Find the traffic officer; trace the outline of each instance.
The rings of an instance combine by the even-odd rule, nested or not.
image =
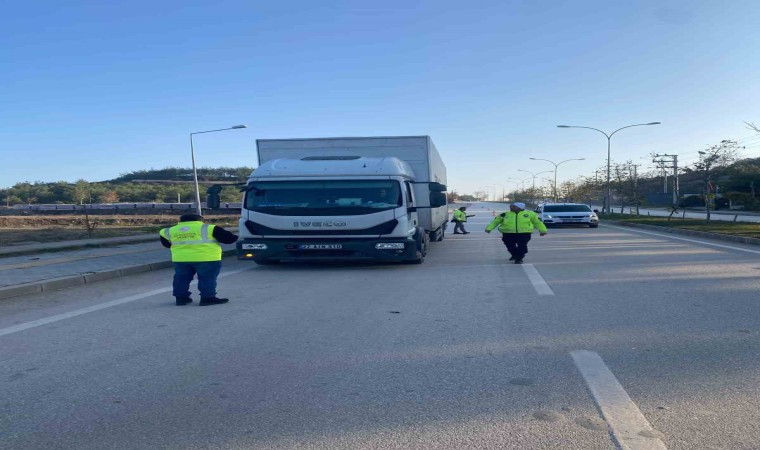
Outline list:
[[[453,212],[453,216],[452,220],[455,224],[453,234],[470,234],[464,229],[464,224],[467,220],[468,217],[473,217],[473,215],[466,215],[465,210],[466,212],[466,207],[463,206]],[[461,232],[457,231],[461,229]]]
[[[510,211],[501,214],[495,217],[488,225],[485,231],[489,233],[496,228],[502,233],[502,240],[511,256],[510,261],[513,261],[517,264],[522,264],[524,256],[528,253],[528,249],[527,245],[531,237],[533,230],[537,228],[541,236],[547,235],[547,229],[544,223],[540,221],[536,213],[525,209],[526,205],[521,202],[515,202],[510,205]]]
[[[239,237],[219,226],[204,224],[202,216],[195,214],[185,214],[180,217],[178,224],[169,228],[165,228],[160,231],[160,239],[163,246],[171,249],[172,260],[175,270],[173,281],[173,294],[176,299],[176,306],[182,306],[192,302],[189,286],[195,275],[198,275],[198,287],[201,297],[200,306],[228,303],[229,299],[216,297],[217,278],[221,270],[222,249],[219,243],[230,244],[237,241]]]

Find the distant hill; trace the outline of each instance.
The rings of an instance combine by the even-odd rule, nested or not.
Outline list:
[[[192,181],[193,177],[192,168],[168,167],[170,168],[142,170],[130,172],[123,174],[116,178],[106,182],[113,183],[123,183],[138,180],[155,180],[178,181]],[[239,181],[244,182],[252,172],[253,167],[222,167],[218,168],[197,168],[199,180]]]
[[[53,182],[22,182],[6,189],[0,189],[0,203],[9,207],[16,204],[50,204],[63,203],[68,204],[134,202],[188,202],[194,200],[193,174],[191,168],[169,167],[171,168],[143,170],[126,173],[112,180],[97,182],[82,180],[72,183],[63,181]],[[219,168],[198,168],[198,181],[219,181],[229,185],[224,186],[221,195],[222,202],[236,202],[241,200],[240,188],[232,183],[244,183],[252,171],[251,167],[223,167]],[[205,191],[209,183],[205,183],[201,188],[201,195],[205,199]],[[173,185],[172,181],[185,182]]]

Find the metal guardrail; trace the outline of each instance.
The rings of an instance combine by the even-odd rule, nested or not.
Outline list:
[[[109,203],[105,204],[89,204],[85,205],[75,204],[51,204],[15,205],[8,207],[2,207],[4,209],[27,211],[72,211],[97,210],[132,210],[136,209],[185,210],[192,210],[196,207],[194,203]],[[233,209],[238,209],[242,208],[242,202],[225,202],[220,204],[220,208]],[[201,207],[206,209],[206,203],[202,202]]]

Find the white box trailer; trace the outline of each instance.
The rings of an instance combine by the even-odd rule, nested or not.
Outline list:
[[[257,139],[259,165],[247,182],[240,221],[241,239],[238,243],[238,257],[264,264],[284,260],[348,260],[381,259],[423,262],[429,241],[443,240],[448,219],[448,209],[446,201],[446,168],[430,136],[410,137],[323,138],[313,139]]]

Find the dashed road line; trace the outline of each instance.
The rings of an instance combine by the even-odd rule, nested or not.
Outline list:
[[[533,264],[523,264],[522,266],[527,276],[532,284],[538,295],[553,296],[555,295],[553,291],[534,266]]]
[[[171,287],[158,289],[114,300],[52,316],[0,329],[0,337],[22,331],[60,321],[123,304],[172,291]],[[219,278],[233,275],[245,271],[250,270],[250,268],[247,268],[238,270],[226,272],[219,275]]]
[[[577,350],[570,353],[575,363],[586,383],[602,415],[610,429],[610,433],[617,448],[624,450],[668,450],[658,436],[662,433],[656,432],[626,392],[615,376],[596,352],[585,350]]]

